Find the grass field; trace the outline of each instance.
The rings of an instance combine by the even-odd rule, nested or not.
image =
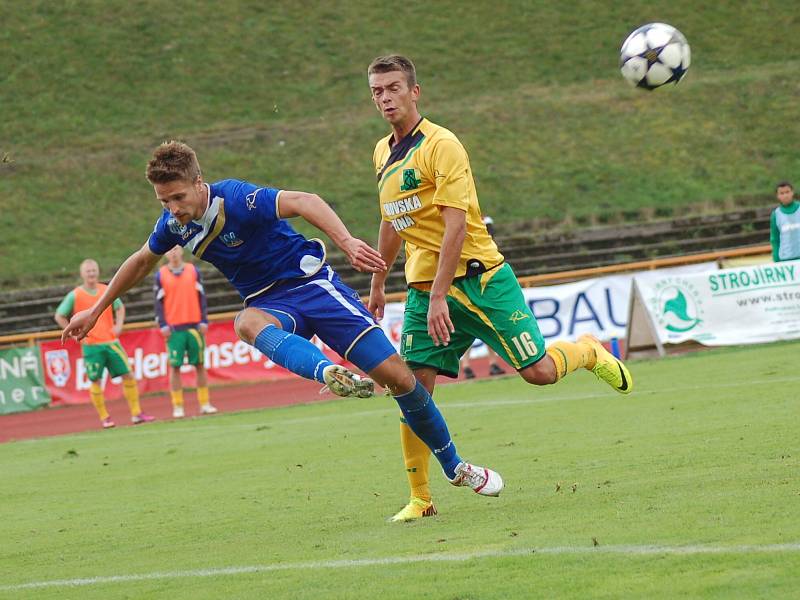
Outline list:
[[[433,484],[441,515],[403,526],[384,521],[402,503],[406,494],[397,441],[397,415],[387,399],[353,400],[227,415],[211,420],[163,423],[149,427],[5,444],[0,449],[2,519],[0,525],[0,598],[393,598],[478,599],[541,598],[794,598],[800,588],[800,522],[797,518],[800,423],[797,418],[797,376],[791,367],[798,342],[631,363],[638,387],[631,397],[617,396],[583,372],[550,389],[532,389],[514,378],[441,387],[438,396],[463,454],[497,468],[508,484],[500,499],[485,498],[449,486],[438,475]]]
[[[587,0],[565,3],[517,1],[478,3],[407,1],[400,12],[365,0],[343,3],[231,0],[221,3],[174,1],[167,10],[162,2],[9,0],[0,9],[0,159],[0,218],[5,242],[0,249],[0,280],[12,286],[73,279],[78,262],[87,255],[97,257],[106,276],[148,236],[160,208],[142,175],[147,158],[156,143],[176,136],[197,148],[208,180],[235,176],[275,186],[315,191],[330,199],[356,234],[375,240],[378,215],[371,159],[375,141],[388,130],[369,101],[364,69],[374,56],[393,50],[415,58],[423,88],[422,113],[457,132],[470,153],[482,206],[500,226],[536,218],[581,224],[636,219],[641,209],[683,215],[691,206],[714,212],[747,199],[771,204],[774,181],[798,174],[800,159],[791,141],[800,137],[796,108],[800,65],[791,48],[800,20],[793,0],[769,0],[728,3],[677,0],[670,2]],[[649,94],[628,88],[617,71],[618,49],[626,35],[638,25],[659,19],[684,31],[693,48],[693,67],[678,89]]]

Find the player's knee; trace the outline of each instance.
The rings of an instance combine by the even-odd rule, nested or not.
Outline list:
[[[555,383],[557,379],[556,367],[553,361],[546,356],[534,364],[524,368],[519,371],[520,376],[527,382],[534,385],[547,385]]]
[[[414,375],[402,359],[395,353],[368,374],[380,385],[388,389],[393,396],[404,394],[414,389],[416,382]]]
[[[253,344],[256,337],[264,327],[270,323],[263,312],[256,309],[246,308],[237,314],[234,323],[234,328],[238,337],[249,344]]]
[[[401,368],[392,373],[386,387],[389,389],[393,396],[401,395],[409,392],[415,388],[416,384],[416,380],[413,374],[404,363]]]
[[[234,320],[234,329],[237,336],[242,340],[249,341],[247,333],[248,327],[248,321],[246,315],[248,309],[245,309],[237,314]]]

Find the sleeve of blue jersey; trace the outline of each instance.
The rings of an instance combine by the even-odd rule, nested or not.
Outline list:
[[[280,218],[277,213],[278,205],[278,195],[281,191],[273,188],[260,188],[255,195],[255,209],[264,222],[268,223],[277,222]]]
[[[148,245],[153,254],[162,255],[176,245],[184,246],[186,242],[179,233],[173,233],[168,226],[168,221],[170,217],[169,212],[165,211],[158,220],[148,240]]]

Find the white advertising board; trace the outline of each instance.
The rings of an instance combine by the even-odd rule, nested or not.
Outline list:
[[[523,294],[537,321],[541,332],[547,343],[557,340],[575,341],[583,333],[590,333],[602,340],[609,340],[613,338],[624,338],[627,330],[627,322],[631,297],[631,284],[637,273],[629,273],[588,279],[565,284],[527,288],[523,288]],[[395,346],[399,349],[402,327],[404,303],[388,303],[381,325]],[[648,272],[673,275],[706,272],[716,268],[716,263],[710,262]],[[485,355],[485,345],[477,339],[472,350],[472,357]]]
[[[630,348],[645,348],[649,344],[656,347],[660,354],[664,354],[664,345],[694,342],[709,346],[716,346],[759,343],[800,338],[800,261],[783,262],[723,269],[697,273],[670,273],[654,272],[635,275],[628,342]]]

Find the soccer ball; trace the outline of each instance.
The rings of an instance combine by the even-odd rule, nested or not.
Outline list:
[[[690,46],[682,33],[672,26],[662,23],[650,23],[635,30],[627,38],[621,47],[620,67],[623,77],[634,86],[648,90],[653,90],[669,83],[678,83],[689,68],[691,59]]]

